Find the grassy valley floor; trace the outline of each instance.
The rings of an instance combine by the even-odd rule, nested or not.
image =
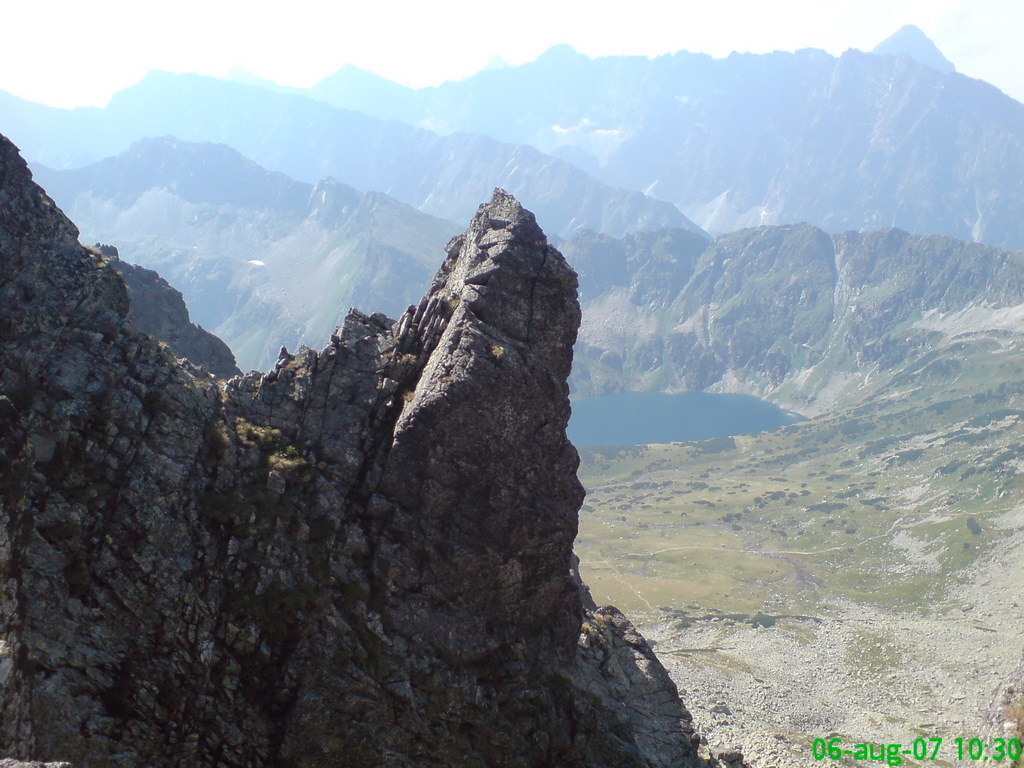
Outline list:
[[[904,764],[956,764],[955,738],[1002,736],[998,700],[1024,653],[1024,351],[1019,343],[986,335],[945,349],[957,365],[909,365],[873,395],[824,416],[770,432],[690,443],[582,449],[581,478],[588,491],[577,546],[585,578],[598,602],[611,602],[633,616],[660,653],[713,747],[740,746],[755,766],[810,766],[812,739],[839,736],[846,742],[900,742],[908,748],[916,737],[943,737],[937,761],[904,759]]]

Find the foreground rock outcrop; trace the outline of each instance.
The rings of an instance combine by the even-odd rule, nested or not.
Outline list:
[[[689,720],[674,686],[642,637],[617,610],[585,607],[569,561],[583,492],[576,478],[577,454],[564,435],[569,412],[566,379],[579,320],[575,275],[519,203],[500,190],[479,210],[466,234],[454,239],[427,296],[397,321],[353,311],[325,349],[282,353],[275,370],[217,382],[130,325],[126,287],[101,252],[80,247],[75,229],[34,183],[13,145],[0,136],[0,506],[4,587],[0,624],[0,754],[21,760],[68,761],[80,768],[194,766],[678,766],[697,762]]]

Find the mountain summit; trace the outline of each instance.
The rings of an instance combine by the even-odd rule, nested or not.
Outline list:
[[[919,27],[913,24],[904,26],[876,46],[870,53],[881,55],[906,55],[919,63],[945,73],[956,72],[955,67],[941,52]]]

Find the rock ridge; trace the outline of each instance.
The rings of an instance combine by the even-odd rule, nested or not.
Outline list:
[[[700,763],[688,713],[650,647],[618,611],[584,606],[571,560],[582,489],[576,477],[577,453],[565,436],[572,348],[580,318],[575,275],[526,210],[500,189],[478,211],[465,235],[454,238],[427,296],[397,320],[352,311],[323,350],[283,351],[274,370],[216,382],[131,326],[126,286],[103,256],[77,245],[77,232],[38,188],[12,144],[0,136],[0,548],[4,581],[0,618],[0,753],[21,760],[69,761],[78,768],[137,766],[602,766],[659,768]]]

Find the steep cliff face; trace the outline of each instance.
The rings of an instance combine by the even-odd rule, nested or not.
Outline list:
[[[14,146],[0,136],[0,472],[3,574],[0,751],[20,760],[64,760],[92,768],[120,766],[674,766],[697,762],[688,715],[650,648],[617,610],[583,606],[570,561],[582,491],[576,478],[577,454],[564,435],[569,412],[566,381],[579,319],[575,275],[526,211],[500,190],[479,210],[466,234],[454,239],[427,296],[398,320],[352,312],[325,349],[282,356],[275,370],[219,383],[176,362],[172,353],[129,325],[126,287],[101,253],[78,246],[75,229],[32,181]]]

